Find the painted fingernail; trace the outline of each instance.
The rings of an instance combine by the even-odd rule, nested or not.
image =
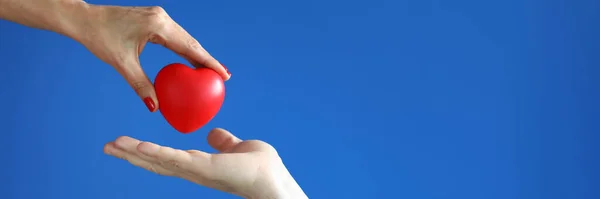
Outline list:
[[[229,76],[231,76],[231,74],[227,68],[226,66],[221,63],[220,63],[226,71]]]
[[[143,100],[145,104],[150,112],[153,112],[156,107],[154,102],[151,97],[145,97],[147,98],[143,98],[145,99]]]

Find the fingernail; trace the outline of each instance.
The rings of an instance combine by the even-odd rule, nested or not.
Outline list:
[[[156,107],[155,108],[155,104],[151,97],[145,97],[147,98],[143,98],[145,99],[143,100],[145,104],[151,113],[152,112],[153,112]]]
[[[227,68],[226,66],[221,63],[220,63],[226,71],[229,76],[231,76],[231,74]]]

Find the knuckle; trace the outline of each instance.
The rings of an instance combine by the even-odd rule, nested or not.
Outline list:
[[[147,21],[148,19],[149,26],[152,29],[156,31],[160,31],[166,28],[167,23],[170,19],[170,17],[167,13],[162,7],[158,6],[153,6],[155,7],[149,7],[148,10]]]
[[[232,136],[228,137],[222,140],[221,143],[219,143],[216,147],[221,149],[225,149],[234,145],[236,141],[236,138]]]
[[[187,45],[190,50],[197,50],[202,49],[202,47],[200,43],[195,39],[193,38],[191,38],[187,40]]]
[[[167,15],[167,13],[165,9],[160,6],[150,6],[152,7],[148,7],[148,12],[149,10],[150,14],[161,15]]]
[[[136,91],[135,92],[139,94],[142,91],[147,88],[151,86],[146,82],[144,81],[136,81],[131,83],[132,88]]]
[[[199,54],[200,56],[198,57],[202,60],[195,60],[198,64],[202,65],[209,59],[206,57],[210,57],[210,55],[206,52],[201,44],[194,38],[190,36],[186,36],[182,43],[182,48],[179,54],[186,57],[190,58],[190,55]]]
[[[254,143],[254,145],[259,146],[259,150],[269,153],[269,154],[278,155],[278,153],[276,149],[270,144],[260,140],[249,140],[245,142],[252,143]]]
[[[149,42],[165,46],[166,44],[165,34],[166,36],[170,30],[171,23],[169,23],[171,20],[170,16],[167,13],[162,7],[158,6],[148,7],[148,13],[146,17],[147,22],[148,40]]]
[[[172,148],[164,146],[160,146],[158,152],[159,155],[165,157],[163,156],[168,156],[170,154],[171,150],[173,150]]]

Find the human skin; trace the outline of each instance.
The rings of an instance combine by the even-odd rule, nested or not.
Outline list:
[[[100,59],[112,66],[123,76],[144,102],[151,112],[158,110],[159,106],[153,86],[141,68],[139,61],[139,56],[147,42],[163,45],[185,58],[194,66],[211,68],[221,75],[225,81],[232,75],[191,36],[180,26],[169,17],[161,7],[132,7],[92,5],[80,0],[0,0],[0,18],[34,28],[55,32],[71,38],[79,42]],[[214,129],[208,135],[208,143],[220,153],[212,154],[196,150],[179,150],[124,136],[106,144],[104,148],[105,153],[128,161],[132,164],[162,175],[179,177],[194,183],[234,194],[249,199],[295,199],[308,198],[290,174],[274,148],[265,142],[255,140],[243,141],[224,129]]]
[[[154,88],[152,84],[140,66],[139,56],[148,42],[162,45],[183,57],[196,67],[207,67],[213,69],[222,76],[224,80],[228,80],[231,75],[228,70],[207,52],[196,39],[189,35],[184,29],[171,19],[165,10],[159,7],[133,7],[92,5],[80,0],[0,0],[0,18],[34,28],[47,30],[67,36],[81,43],[97,57],[116,69],[136,92],[151,112],[158,110],[159,106]]]
[[[128,161],[132,164],[161,175],[179,177],[195,183],[237,195],[249,199],[304,199],[308,198],[284,165],[276,150],[270,144],[257,140],[251,140],[243,141],[224,129],[217,128],[210,131],[207,137],[208,144],[219,152],[212,154],[197,150],[181,150],[141,141],[124,136],[106,144],[104,149],[105,153]]]

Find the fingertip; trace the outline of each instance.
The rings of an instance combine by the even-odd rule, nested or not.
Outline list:
[[[158,108],[158,101],[156,97],[156,92],[153,84],[142,69],[138,62],[127,64],[119,70],[123,71],[121,73],[128,83],[140,98],[150,112],[155,112]]]
[[[104,153],[109,155],[113,153],[112,152],[115,148],[114,144],[113,142],[109,142],[105,144],[103,148],[103,151]]]
[[[210,58],[207,58],[203,61],[196,61],[192,59],[186,59],[196,68],[208,68],[216,72],[223,80],[223,81],[227,81],[230,79],[231,75],[227,67],[211,56]]]
[[[133,138],[126,136],[120,136],[114,141],[114,145],[115,147],[123,150],[127,150],[129,149],[133,146],[138,145],[139,141]]]
[[[116,147],[115,142],[110,142],[104,145],[104,147],[103,152],[107,155],[108,155],[121,159],[126,159],[128,153],[123,150]]]
[[[225,75],[224,77],[223,75],[223,79],[224,81],[228,81],[231,77],[231,75]]]
[[[235,146],[241,142],[242,142],[242,140],[238,138],[227,130],[220,128],[215,128],[208,133],[207,138],[208,144],[215,149],[222,152],[227,150]]]
[[[222,74],[224,81],[228,81],[231,77],[231,73],[225,65],[219,62],[219,63],[222,67],[224,69],[224,73]]]
[[[119,137],[115,139],[114,144],[115,147],[118,148],[123,148],[125,145],[125,143],[128,138],[127,136],[119,136]]]
[[[156,100],[151,97],[145,97],[144,96],[143,101],[147,108],[150,112],[154,112],[158,109],[157,103],[158,105],[157,100]]]
[[[231,74],[227,67],[223,64],[214,58],[211,58],[211,60],[207,61],[204,66],[209,68],[213,70],[219,74],[221,76],[224,81],[228,81],[230,79],[231,75]]]
[[[215,128],[211,130],[210,130],[208,134],[207,135],[208,140],[209,140],[219,137],[224,136],[222,135],[227,134],[228,131],[224,129],[220,128]]]

